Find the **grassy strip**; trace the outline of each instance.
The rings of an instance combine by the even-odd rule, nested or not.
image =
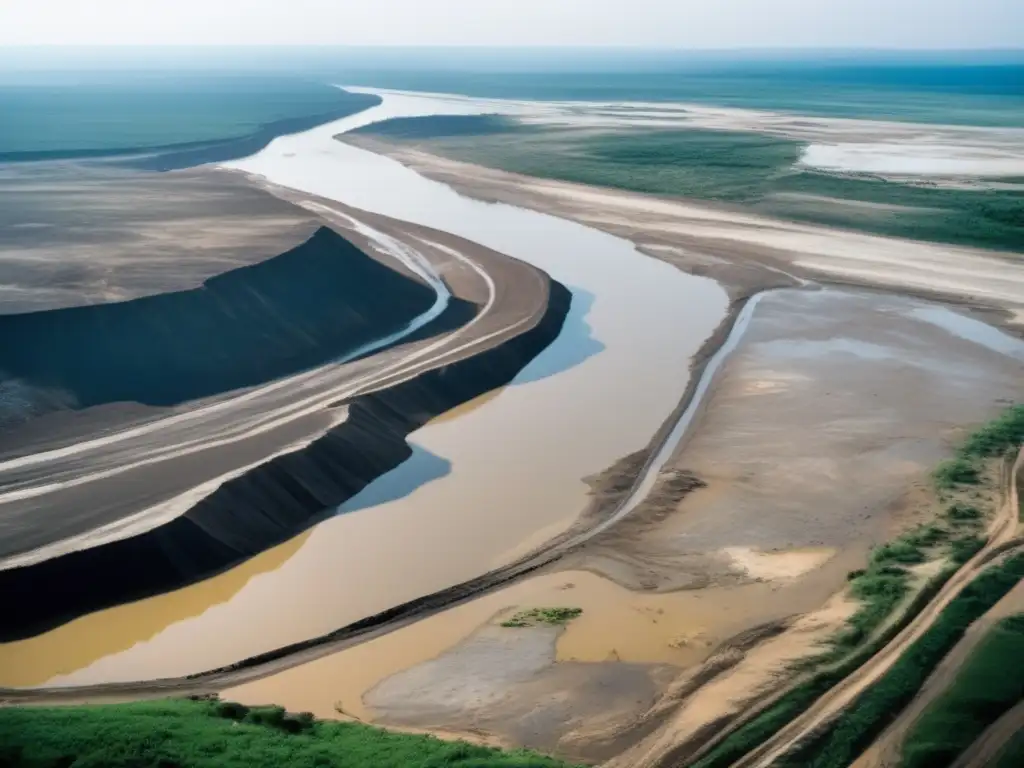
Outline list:
[[[867,661],[903,630],[918,613],[932,600],[956,569],[948,568],[929,582],[915,597],[900,619],[885,631],[882,635],[836,664],[820,671],[788,692],[763,712],[728,736],[696,764],[694,768],[726,768],[762,744],[779,730],[804,712],[818,699]]]
[[[1020,730],[1009,740],[1003,750],[996,759],[992,768],[1020,768],[1024,763],[1024,730]]]
[[[779,765],[806,768],[846,768],[891,723],[916,695],[927,678],[942,659],[959,641],[968,627],[990,609],[1024,577],[1024,555],[1018,555],[980,575],[949,604],[929,630],[903,654],[883,677],[864,693],[834,722],[785,758]]]
[[[459,742],[445,742],[431,737],[392,733],[360,724],[315,721],[311,715],[288,715],[278,707],[250,709],[237,704],[213,701],[169,700],[118,705],[59,708],[0,708],[0,766],[42,768],[228,768],[437,768],[568,768],[563,762],[523,751],[506,752]]]
[[[520,611],[507,621],[502,622],[501,626],[509,628],[519,628],[535,626],[541,624],[556,626],[563,625],[582,614],[582,608],[555,607],[553,608],[537,608]]]
[[[1019,665],[1024,653],[1024,616],[1016,616],[1004,620],[991,629],[959,670],[953,684],[929,706],[908,734],[903,746],[901,768],[922,768],[950,764],[980,736],[987,727],[1024,698],[1024,669]]]

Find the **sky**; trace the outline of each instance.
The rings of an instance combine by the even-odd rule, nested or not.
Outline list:
[[[1024,47],[1024,0],[0,0],[0,45],[255,45],[259,44],[489,46],[629,46],[701,49],[782,47],[935,49]]]

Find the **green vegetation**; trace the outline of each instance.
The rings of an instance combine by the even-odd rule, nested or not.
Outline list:
[[[171,700],[120,705],[58,708],[0,708],[0,766],[7,768],[278,768],[556,768],[568,768],[563,762],[524,751],[508,752],[456,742],[445,742],[434,738],[393,733],[360,724],[315,721],[311,715],[287,715],[280,707],[250,708],[228,702]]]
[[[930,524],[920,526],[893,541],[878,547],[872,552],[868,568],[849,573],[849,593],[861,602],[861,606],[847,622],[847,628],[832,639],[832,651],[811,661],[816,665],[837,661],[868,639],[885,621],[910,591],[910,572],[904,567],[922,563],[935,556],[935,548],[946,543],[950,535],[948,531],[938,525]]]
[[[992,457],[999,456],[1024,444],[1024,404],[1009,407],[1000,417],[978,429],[968,437],[962,449],[962,455],[969,458],[976,457]]]
[[[936,666],[961,638],[968,627],[990,609],[1024,577],[1024,555],[1017,555],[981,574],[950,603],[927,632],[902,655],[882,678],[862,694],[841,716],[783,760],[779,765],[812,768],[845,768],[889,725],[915,696]]]
[[[961,485],[974,485],[979,483],[980,477],[977,468],[968,458],[958,457],[941,463],[933,474],[935,482],[938,488],[944,490],[949,490]]]
[[[1016,616],[1004,620],[992,628],[961,667],[952,685],[928,707],[907,735],[903,745],[901,768],[926,768],[939,765],[948,765],[979,737],[989,725],[1024,698],[1024,670],[1020,663],[1024,655],[1024,616]]]
[[[582,614],[582,608],[555,607],[553,608],[537,608],[520,611],[507,621],[502,622],[501,626],[509,628],[519,628],[535,626],[539,624],[554,625],[552,626],[563,625]]]
[[[82,73],[70,83],[28,87],[0,85],[0,114],[17,116],[17,120],[0,120],[0,160],[56,158],[120,153],[128,150],[229,140],[251,135],[274,123],[321,115],[343,116],[367,108],[377,101],[370,96],[349,93],[328,85],[294,77],[179,74],[173,77],[107,76],[98,81]]]
[[[954,458],[939,465],[934,474],[936,485],[941,490],[952,490],[965,485],[977,485],[981,480],[981,469],[978,461],[1000,456],[1012,451],[1016,451],[1024,442],[1024,405],[1015,405],[1008,408],[999,417],[976,430],[965,441]],[[956,514],[968,514],[961,511]]]
[[[955,502],[948,507],[945,514],[946,519],[953,525],[970,525],[974,524],[982,518],[982,512],[975,506],[959,502]]]
[[[976,536],[969,536],[954,540],[951,544],[951,559],[958,565],[962,565],[966,563],[985,546],[986,539]]]
[[[768,215],[871,232],[877,234],[1017,251],[1024,249],[1024,191],[965,189],[896,183],[865,175],[838,175],[799,166],[802,142],[753,133],[696,129],[590,130],[525,125],[492,116],[458,116],[397,119],[362,129],[366,133],[400,141],[413,141],[440,155],[523,174],[653,194],[709,200],[741,205]]]
[[[992,768],[1020,768],[1024,763],[1024,728],[1015,734],[1008,742],[996,759]]]

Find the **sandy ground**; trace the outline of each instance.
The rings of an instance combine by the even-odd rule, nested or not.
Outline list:
[[[390,156],[429,177],[443,182],[472,197],[514,204],[568,218],[633,240],[641,250],[692,273],[710,275],[732,289],[734,297],[764,286],[792,283],[792,277],[882,288],[905,294],[920,294],[999,312],[999,321],[1020,325],[1018,314],[1024,310],[1024,260],[1012,255],[967,248],[881,237],[763,217],[720,206],[524,176],[457,161],[362,136],[347,136],[344,140]]]

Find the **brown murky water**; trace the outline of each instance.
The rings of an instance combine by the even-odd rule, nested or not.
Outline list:
[[[286,187],[454,233],[539,266],[574,291],[573,307],[561,336],[507,387],[488,394],[436,420],[411,436],[414,457],[367,488],[304,538],[275,549],[236,570],[181,591],[90,616],[35,639],[0,647],[0,686],[72,685],[148,679],[195,673],[314,636],[488,571],[565,529],[586,506],[588,488],[582,480],[646,445],[687,389],[691,358],[725,315],[728,298],[718,285],[638,254],[631,243],[574,223],[526,210],[471,201],[387,159],[333,140],[334,135],[355,125],[400,114],[422,114],[434,109],[429,99],[389,98],[379,109],[272,143],[265,151],[236,165]]]

